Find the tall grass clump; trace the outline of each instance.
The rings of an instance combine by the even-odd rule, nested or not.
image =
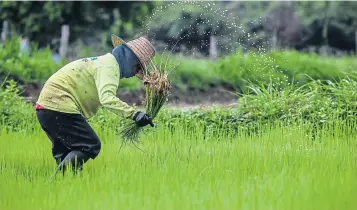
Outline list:
[[[2,84],[0,84],[0,127],[10,132],[31,132],[34,128],[36,120],[35,116],[35,112],[32,105],[26,103],[25,99],[22,97],[20,95],[19,89],[16,82],[12,80],[4,80]]]
[[[357,81],[350,79],[343,79],[338,82],[315,80],[302,86],[293,85],[283,88],[278,88],[272,84],[271,84],[266,87],[263,85],[259,86],[253,85],[248,86],[249,90],[242,94],[238,100],[239,106],[239,110],[243,113],[248,114],[256,119],[269,119],[288,120],[292,121],[300,119],[307,120],[313,122],[324,122],[331,118],[338,117],[342,119],[357,116]]]
[[[302,123],[309,124],[309,128],[314,132],[324,126],[330,125],[337,121],[343,123],[357,121],[357,81],[352,79],[343,79],[337,82],[317,80],[313,80],[303,85],[291,84],[283,88],[273,83],[257,85],[251,82],[243,93],[238,94],[238,102],[236,107],[215,107],[208,109],[193,109],[185,111],[179,110],[163,110],[159,116],[161,122],[172,131],[179,125],[184,125],[188,128],[193,129],[198,125],[202,125],[207,136],[218,131],[224,131],[232,135],[236,135],[242,131],[250,133],[255,135],[259,133],[263,125],[272,125],[277,124],[284,126],[298,125]]]

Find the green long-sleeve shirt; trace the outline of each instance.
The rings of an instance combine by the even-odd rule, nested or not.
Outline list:
[[[119,66],[115,58],[110,52],[101,56],[76,60],[64,66],[50,77],[46,82],[41,92],[37,103],[43,107],[52,110],[67,113],[81,114],[87,119],[91,118],[98,112],[101,107],[106,108],[124,118],[130,118],[138,110],[117,98],[116,94],[119,84],[120,75]]]

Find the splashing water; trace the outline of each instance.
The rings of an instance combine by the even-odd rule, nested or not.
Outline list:
[[[216,47],[220,55],[218,57],[239,53],[245,53],[254,46],[257,52],[248,56],[253,57],[256,61],[253,66],[249,71],[258,71],[264,74],[268,72],[266,69],[277,68],[268,64],[273,64],[273,58],[269,56],[260,56],[268,51],[264,47],[267,41],[261,40],[257,34],[246,29],[245,24],[233,10],[223,3],[219,2],[189,1],[177,1],[173,2],[169,2],[157,8],[147,20],[144,24],[144,31],[141,35],[145,36],[152,40],[158,40],[162,39],[159,35],[165,33],[169,40],[163,40],[165,46],[161,47],[159,42],[156,46],[157,50],[162,54],[160,60],[159,67],[174,70],[181,62],[173,64],[169,61],[171,56],[176,56],[180,55],[188,59],[194,59],[206,57],[210,49],[210,39],[212,34],[216,39]],[[259,19],[249,24],[260,23],[263,21],[261,17]],[[259,63],[263,63],[270,66],[263,66]],[[206,52],[204,57],[202,52]],[[164,58],[165,53],[168,55]]]

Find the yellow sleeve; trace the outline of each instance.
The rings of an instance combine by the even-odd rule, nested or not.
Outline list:
[[[117,97],[116,98],[116,94],[119,84],[119,71],[117,66],[109,66],[111,67],[98,68],[94,76],[100,102],[104,108],[108,109],[112,112],[124,118],[131,118],[135,114],[137,110],[133,107],[122,101]]]

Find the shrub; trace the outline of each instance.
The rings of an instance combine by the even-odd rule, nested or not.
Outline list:
[[[6,80],[0,87],[0,126],[5,129],[9,131],[19,131],[23,132],[30,131],[34,128],[35,122],[36,124],[35,112],[32,105],[26,103],[24,98],[20,96],[19,90],[16,84],[13,80]]]
[[[52,54],[49,48],[43,49],[38,49],[36,44],[33,44],[30,56],[20,51],[20,38],[15,38],[7,41],[5,45],[0,45],[0,77],[5,78],[13,79],[19,82],[37,82],[42,83],[48,79],[53,73],[59,69],[64,62],[60,64],[55,63],[52,58]]]
[[[222,82],[231,83],[236,89],[246,89],[246,85],[252,83],[267,86],[272,83],[277,86],[281,87],[285,87],[291,84],[295,84],[299,86],[309,83],[313,79],[336,81],[350,77],[354,77],[357,69],[356,63],[354,57],[337,58],[323,57],[313,54],[300,53],[295,51],[279,51],[262,55],[252,52],[245,56],[240,52],[224,58],[218,61],[216,67],[216,72],[218,72]]]

